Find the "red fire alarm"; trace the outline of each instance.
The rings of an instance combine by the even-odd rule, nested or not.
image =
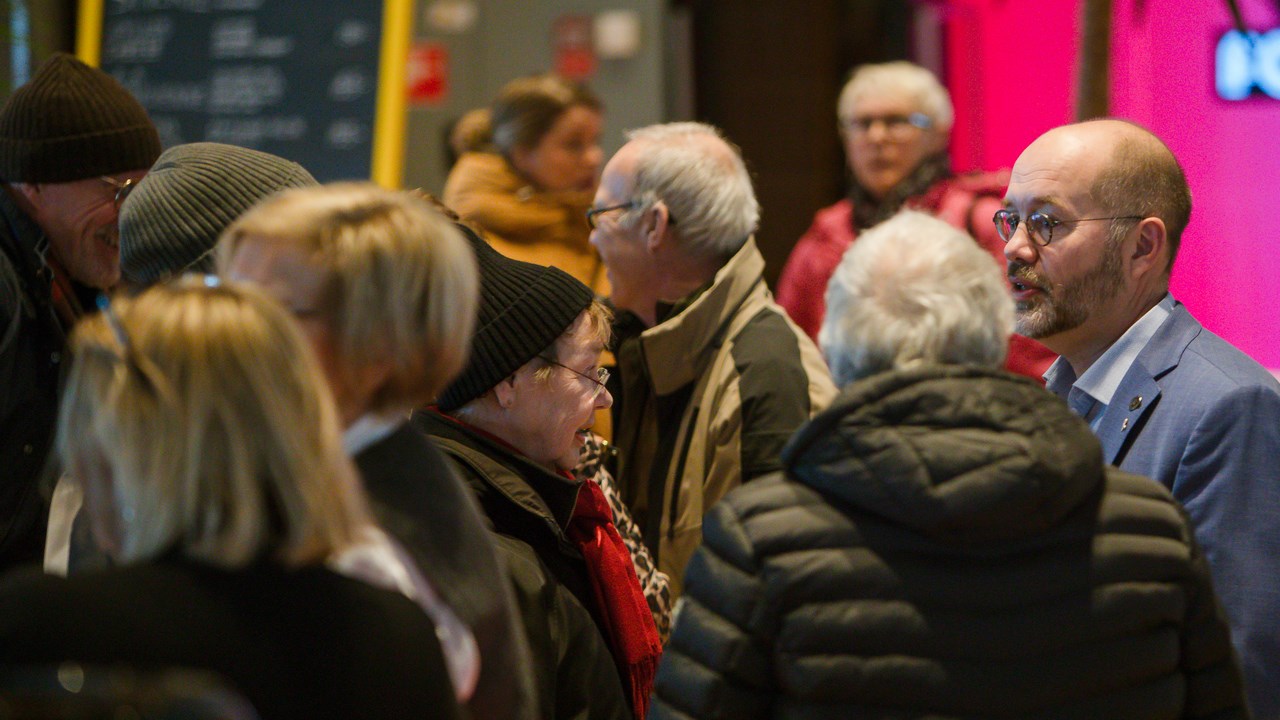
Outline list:
[[[595,73],[597,60],[593,43],[593,22],[590,15],[565,15],[558,18],[553,25],[552,31],[555,71],[568,79],[582,81],[588,79]]]
[[[449,64],[448,51],[442,44],[434,42],[418,43],[410,49],[407,62],[406,78],[408,103],[420,105],[436,105],[444,102],[448,95],[449,87]]]

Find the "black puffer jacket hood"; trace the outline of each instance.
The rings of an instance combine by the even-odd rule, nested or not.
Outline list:
[[[833,405],[795,435],[781,455],[788,474],[838,503],[842,501],[907,526],[936,539],[968,545],[994,542],[1033,534],[1056,524],[1099,486],[1102,478],[1100,445],[1089,429],[1062,403],[1044,403],[1045,390],[1032,381],[999,371],[953,366],[930,366],[875,375],[847,386]]]

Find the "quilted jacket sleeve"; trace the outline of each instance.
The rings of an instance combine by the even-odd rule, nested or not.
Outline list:
[[[686,572],[686,591],[678,606],[674,628],[658,673],[649,719],[709,718],[742,719],[769,717],[773,692],[773,675],[768,642],[757,628],[764,594],[753,550],[732,504],[724,501],[713,507],[704,521],[704,543],[696,552]]]
[[[1202,553],[1193,538],[1188,538],[1191,548],[1192,578],[1186,622],[1183,635],[1183,671],[1187,679],[1187,692],[1185,704],[1185,718],[1249,718],[1245,707],[1241,674],[1231,643],[1227,622],[1214,591],[1208,566]]]

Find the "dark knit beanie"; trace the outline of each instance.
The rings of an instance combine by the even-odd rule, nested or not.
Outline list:
[[[318,185],[312,175],[297,163],[263,152],[227,144],[202,142],[175,146],[165,151],[125,201],[120,213],[119,234],[122,278],[132,283],[146,285],[184,271],[211,272],[214,267],[213,249],[221,233],[242,214],[262,199],[284,189]]]
[[[477,259],[480,278],[479,316],[468,365],[459,377],[437,398],[440,409],[449,412],[482,395],[536,356],[569,329],[581,313],[590,307],[595,297],[590,288],[560,269],[510,259],[497,252],[467,227],[459,225],[473,247]]]
[[[59,183],[149,168],[162,150],[157,131],[141,104],[118,82],[103,71],[90,67],[71,55],[59,53],[53,56],[40,67],[33,78],[14,92],[0,110],[0,179],[11,182]]]

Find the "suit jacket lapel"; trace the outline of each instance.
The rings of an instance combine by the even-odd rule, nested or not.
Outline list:
[[[1097,428],[1097,434],[1102,443],[1104,462],[1119,465],[1137,433],[1137,429],[1155,405],[1161,393],[1159,380],[1176,367],[1189,344],[1203,328],[1189,313],[1183,305],[1175,301],[1173,312],[1161,326],[1127,372],[1106,410]]]
[[[1160,394],[1160,387],[1140,359],[1132,365],[1104,413],[1097,429],[1097,434],[1102,444],[1104,462],[1119,465],[1121,449],[1127,447],[1129,438],[1135,434],[1134,430],[1154,405]]]

